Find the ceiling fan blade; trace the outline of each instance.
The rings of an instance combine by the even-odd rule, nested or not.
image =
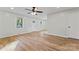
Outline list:
[[[35,11],[38,13],[43,13],[43,11]]]
[[[26,8],[25,10],[32,11],[32,10]]]

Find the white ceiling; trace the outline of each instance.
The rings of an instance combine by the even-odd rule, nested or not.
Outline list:
[[[42,10],[44,13],[42,14],[47,14],[45,15],[49,14],[62,11],[65,10],[71,9],[73,7],[62,7],[58,8],[54,7],[38,7],[38,10]],[[24,15],[28,15],[26,14],[30,11],[25,10],[26,8],[31,9],[33,8],[29,7],[14,7],[13,11],[12,9],[11,11],[10,7],[0,7],[0,10],[5,11],[16,13]],[[41,14],[40,13],[40,15],[41,15]]]
[[[42,7],[38,9],[45,11],[43,12],[46,14],[52,14],[53,13],[62,11],[72,9],[72,7],[44,7],[42,8]]]

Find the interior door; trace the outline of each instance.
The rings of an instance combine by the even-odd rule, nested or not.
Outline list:
[[[69,23],[67,28],[69,29],[67,30],[69,34],[67,35],[71,38],[75,38],[79,39],[79,13],[77,12],[73,13],[71,13],[68,18],[68,23]]]

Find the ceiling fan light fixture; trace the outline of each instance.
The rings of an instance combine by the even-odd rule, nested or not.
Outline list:
[[[42,13],[44,12],[37,9],[39,8],[35,7],[32,7],[32,9],[25,8],[27,9],[24,9],[32,12],[27,14],[35,15],[38,15],[38,13]]]
[[[32,12],[31,15],[36,15],[37,13],[36,12]]]
[[[35,10],[36,12],[38,8],[35,8]]]

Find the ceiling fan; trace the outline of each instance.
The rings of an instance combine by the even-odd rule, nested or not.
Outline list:
[[[39,11],[38,8],[34,7],[31,8],[33,9],[28,9],[26,8],[25,10],[31,11],[27,14],[37,15],[39,13],[43,13],[43,11]]]

